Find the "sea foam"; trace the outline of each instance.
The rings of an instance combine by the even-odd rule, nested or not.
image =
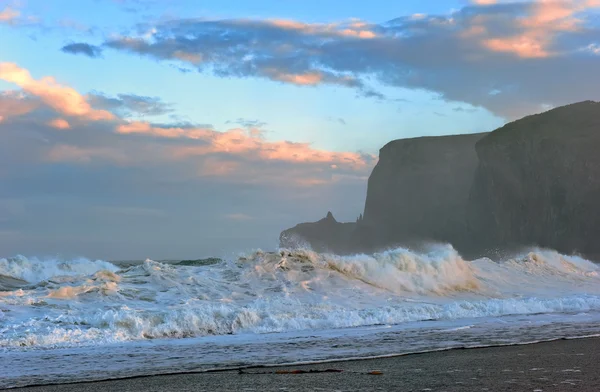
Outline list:
[[[258,251],[216,264],[197,266],[176,265],[147,260],[137,265],[122,268],[107,262],[82,259],[61,261],[23,258],[0,259],[0,276],[27,281],[20,289],[0,291],[0,348],[15,349],[102,345],[115,342],[237,334],[255,334],[307,330],[318,330],[439,320],[482,319],[511,315],[562,314],[600,311],[600,281],[596,264],[578,257],[561,255],[553,251],[536,249],[517,257],[497,262],[488,259],[464,260],[450,245],[438,245],[420,253],[404,249],[396,249],[372,255],[337,256],[303,249],[272,252]]]

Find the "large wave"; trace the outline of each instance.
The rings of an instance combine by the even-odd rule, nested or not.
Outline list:
[[[438,245],[420,253],[403,248],[371,255],[338,256],[301,249],[272,252],[256,251],[234,260],[206,263],[167,264],[150,260],[124,268],[104,261],[28,259],[22,256],[0,260],[0,294],[0,347],[47,347],[102,344],[108,342],[161,338],[339,328],[429,320],[493,317],[522,314],[600,311],[600,296],[598,268],[594,263],[578,257],[561,255],[553,251],[539,249],[498,263],[488,259],[465,261],[450,245]]]

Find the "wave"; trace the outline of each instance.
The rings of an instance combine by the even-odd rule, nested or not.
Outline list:
[[[337,273],[349,281],[356,280],[371,286],[399,294],[405,292],[442,294],[454,291],[476,291],[479,287],[479,283],[475,275],[472,263],[463,260],[457,252],[450,246],[440,246],[433,248],[430,252],[422,254],[416,253],[406,249],[396,249],[373,255],[338,256],[329,254],[321,254],[307,250],[283,251],[276,253],[269,253],[257,252],[249,257],[241,260],[254,262],[256,270],[264,274],[272,273],[276,270],[289,271],[293,273],[307,273],[318,274],[314,271],[324,271],[328,274]]]
[[[117,266],[105,261],[92,261],[84,258],[71,260],[64,260],[52,259],[42,260],[35,258],[27,258],[20,255],[12,258],[0,258],[0,275],[34,284],[57,277],[72,276],[90,275],[102,270],[107,270],[113,272],[120,270]]]
[[[256,251],[232,260],[205,260],[168,264],[147,260],[138,265],[121,268],[105,261],[81,259],[67,261],[27,259],[22,256],[0,260],[0,281],[11,279],[18,284],[0,293],[0,347],[55,347],[103,344],[107,342],[247,333],[265,333],[314,329],[327,329],[436,320],[449,320],[549,313],[561,314],[600,311],[600,280],[596,264],[578,257],[561,255],[554,251],[539,249],[497,263],[489,259],[465,260],[449,245],[437,245],[421,253],[402,248],[371,255],[337,256],[303,249],[272,252]]]

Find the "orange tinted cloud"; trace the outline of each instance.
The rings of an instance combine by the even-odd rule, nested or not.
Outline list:
[[[102,121],[107,129],[114,131],[115,138],[114,145],[96,146],[84,146],[61,144],[50,147],[45,157],[49,162],[68,162],[86,164],[96,161],[104,161],[120,164],[135,164],[144,160],[139,157],[153,154],[139,153],[148,147],[156,156],[166,160],[177,160],[189,158],[202,158],[197,173],[201,176],[217,176],[247,179],[249,172],[256,178],[261,177],[262,163],[273,161],[295,164],[300,173],[293,181],[303,186],[320,185],[331,181],[322,178],[330,169],[367,171],[376,157],[366,157],[358,153],[348,152],[333,152],[314,148],[308,143],[296,143],[288,141],[267,141],[258,127],[236,128],[221,132],[208,127],[157,126],[143,121],[127,121],[108,112],[92,108],[83,96],[71,87],[58,84],[53,78],[48,77],[38,80],[33,79],[28,71],[11,63],[0,63],[0,78],[19,85],[25,92],[10,92],[0,93],[0,122],[6,118],[3,108],[10,107],[15,108],[14,112],[9,111],[8,116],[17,112],[25,114],[37,109],[42,103],[62,114],[62,116],[45,120],[47,126],[60,130],[75,129],[86,126],[84,122],[71,120],[70,118]],[[158,140],[128,140],[121,146],[116,135],[132,135],[149,136],[159,139],[180,139],[178,143],[162,143]],[[312,77],[306,76],[295,81],[299,83],[313,83]],[[276,172],[280,172],[280,165],[267,165]],[[322,164],[319,166],[302,166],[302,164]],[[2,105],[4,99],[11,105]]]
[[[314,149],[307,143],[295,143],[287,141],[265,141],[257,129],[249,130],[237,128],[222,132],[211,129],[199,128],[157,127],[145,122],[131,122],[117,127],[117,132],[123,134],[140,134],[157,137],[201,140],[205,142],[201,145],[178,146],[173,151],[174,156],[182,158],[197,155],[205,155],[213,153],[219,153],[238,154],[262,159],[301,163],[327,163],[358,168],[366,166],[364,159],[360,154],[348,152],[336,152]],[[212,167],[217,172],[221,170],[232,171],[233,167],[221,168],[216,164]]]
[[[549,54],[545,48],[548,43],[548,40],[533,36],[522,35],[508,38],[494,39],[484,40],[485,46],[493,51],[504,52],[510,52],[516,54],[520,57],[527,58],[536,58],[547,57]]]
[[[0,22],[10,22],[20,16],[19,12],[10,8],[11,7],[6,7],[4,10],[0,11]]]
[[[564,32],[571,32],[579,30],[584,21],[577,16],[592,8],[600,7],[600,0],[537,0],[531,7],[530,14],[518,20],[517,27],[521,30],[517,34],[506,37],[485,37],[487,30],[483,25],[475,23],[464,35],[471,36],[480,36],[485,47],[493,51],[513,53],[520,57],[527,58],[541,58],[554,55],[551,47],[557,35]],[[494,4],[496,1],[477,0],[477,4]]]
[[[318,72],[312,72],[301,74],[292,74],[276,71],[278,70],[272,70],[272,72],[268,72],[272,79],[280,81],[297,85],[313,86],[321,83],[323,79],[323,75]]]
[[[0,115],[4,117],[4,118],[20,116],[31,112],[39,106],[39,102],[35,102],[34,100],[28,99],[21,93],[13,91],[7,91],[3,92],[0,92]]]
[[[338,36],[343,37],[352,37],[362,39],[369,39],[376,38],[377,34],[369,29],[369,26],[365,23],[356,19],[350,23],[305,23],[292,20],[282,19],[273,19],[268,21],[272,25],[282,29],[295,30],[307,34],[321,34]]]
[[[240,163],[231,161],[209,157],[204,160],[197,174],[202,177],[221,177],[230,175],[234,173],[240,169]]]
[[[214,131],[210,129],[198,128],[165,127],[159,127],[153,126],[149,123],[140,121],[135,121],[131,122],[127,122],[116,127],[117,133],[124,134],[140,134],[158,137],[169,138],[205,139],[209,138]]]
[[[66,116],[72,116],[81,117],[93,121],[114,119],[113,113],[103,110],[97,110],[92,108],[82,95],[72,88],[61,85],[52,77],[47,77],[37,80],[32,77],[28,70],[21,68],[17,64],[4,62],[0,64],[0,79],[17,85],[22,88],[25,92],[38,97],[47,105]]]
[[[57,118],[52,120],[47,123],[50,127],[57,129],[63,130],[70,129],[70,125],[69,122],[64,119],[60,118]]]

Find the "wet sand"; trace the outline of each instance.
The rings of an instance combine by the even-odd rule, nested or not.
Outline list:
[[[158,376],[77,384],[31,387],[10,390],[19,392],[90,391],[296,391],[539,391],[600,391],[600,338],[565,340],[521,346],[458,350],[404,356],[389,358],[275,368],[246,369],[242,375],[236,371]],[[338,369],[342,373],[275,374],[276,371],[304,370]],[[371,375],[366,373],[377,370],[383,375]]]

